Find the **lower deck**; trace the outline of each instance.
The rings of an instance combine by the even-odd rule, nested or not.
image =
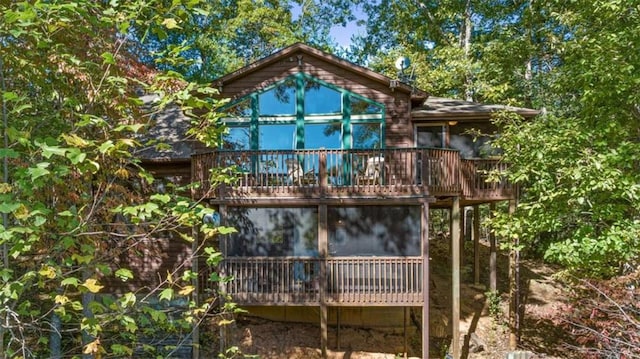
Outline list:
[[[292,306],[311,306],[315,305],[342,306],[420,306],[424,304],[423,257],[335,257],[326,259],[305,257],[285,258],[253,257],[255,258],[227,258],[220,264],[219,271],[222,276],[230,279],[220,288],[229,295],[235,303],[242,305]]]

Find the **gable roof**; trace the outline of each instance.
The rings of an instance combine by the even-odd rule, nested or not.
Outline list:
[[[401,91],[412,94],[412,99],[419,100],[424,100],[429,96],[425,91],[417,89],[405,83],[396,80],[326,52],[317,49],[303,43],[296,43],[271,55],[265,57],[233,72],[217,79],[212,83],[216,87],[223,87],[227,84],[235,81],[254,72],[259,71],[281,60],[302,54],[318,58],[334,65],[390,87],[393,82],[394,85],[393,90]]]
[[[149,130],[142,135],[137,140],[146,146],[138,150],[137,155],[142,159],[146,161],[158,161],[189,160],[191,155],[194,151],[196,141],[192,137],[186,134],[191,124],[191,119],[186,116],[178,106],[171,105],[159,110],[155,107],[158,99],[158,95],[144,95],[139,98],[143,101],[145,110],[150,117]]]
[[[450,118],[463,119],[484,119],[488,118],[494,113],[502,111],[507,111],[514,112],[523,117],[528,118],[538,115],[540,111],[532,109],[502,105],[491,105],[455,99],[430,96],[423,105],[412,110],[412,117],[417,120],[424,119],[446,119]]]

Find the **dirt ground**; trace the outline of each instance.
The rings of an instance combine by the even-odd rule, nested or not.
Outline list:
[[[508,287],[508,258],[504,255],[498,255],[498,291],[502,294],[498,302],[498,315],[490,315],[490,304],[486,297],[486,285],[473,285],[473,260],[472,243],[466,243],[461,274],[461,321],[460,326],[462,358],[474,359],[483,358],[505,358],[508,351],[508,341],[509,335],[507,323],[508,303],[506,292]],[[566,307],[563,301],[566,297],[562,284],[553,279],[554,268],[536,262],[524,261],[521,266],[524,312],[521,327],[520,350],[529,352],[528,358],[578,358],[566,345],[570,337],[554,319]],[[321,358],[319,345],[320,331],[319,324],[276,322],[246,315],[238,318],[228,330],[231,345],[235,345],[244,354],[254,355],[262,359],[284,359]],[[337,338],[337,328],[330,325],[328,341],[329,345],[328,357],[338,359],[357,359],[416,358],[421,354],[420,328],[414,325],[409,328],[406,339],[402,328],[369,328],[341,327]],[[450,299],[450,264],[447,246],[442,243],[433,243],[431,247],[431,297],[430,316],[446,321],[451,310]],[[431,332],[430,347],[431,358],[446,358],[451,338],[450,333],[437,333]],[[481,248],[481,268],[480,283],[488,284],[488,249],[485,243]]]

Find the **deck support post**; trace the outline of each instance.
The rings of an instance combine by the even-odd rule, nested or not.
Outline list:
[[[489,232],[490,255],[489,262],[490,271],[489,284],[489,289],[492,293],[497,291],[497,252],[496,237],[494,232],[491,229]],[[490,215],[493,216],[495,211],[495,204],[491,202],[490,207]]]
[[[225,352],[227,348],[227,325],[220,325],[219,328],[219,346],[220,352]],[[226,284],[223,283],[220,287],[220,299],[219,308],[221,312],[223,312],[226,290],[227,292]],[[218,211],[220,215],[222,225],[226,225],[227,213],[227,206],[222,204],[218,206]],[[223,255],[223,259],[227,257],[227,238],[221,238],[222,242],[220,246]],[[223,278],[227,276],[226,265],[223,265],[220,275]]]
[[[318,250],[320,258],[320,281],[319,290],[320,309],[321,343],[321,357],[327,359],[328,332],[326,296],[327,290],[327,262],[326,260],[328,252],[327,214],[327,204],[320,204],[318,207]]]
[[[519,282],[520,278],[519,267],[519,251],[517,247],[519,246],[519,239],[516,237],[512,237],[512,246],[509,257],[509,294],[510,298],[509,315],[509,327],[510,331],[509,338],[509,350],[516,350],[518,345],[520,325],[520,293]],[[509,200],[509,215],[512,216],[515,212],[517,204],[517,200]]]
[[[479,205],[473,205],[473,230],[474,252],[474,284],[479,286],[480,280],[480,247],[479,243],[480,237],[480,209]]]
[[[422,314],[422,358],[429,358],[429,302],[430,304],[429,295],[430,282],[429,275],[430,270],[429,265],[429,203],[423,203],[422,214],[421,238],[422,248],[422,291],[423,295]],[[406,353],[406,332],[405,334],[405,355]],[[406,308],[405,310],[405,328],[406,326]]]
[[[452,270],[452,348],[450,348],[453,359],[460,359],[460,283],[460,266],[461,260],[460,251],[461,235],[460,231],[461,227],[461,217],[460,198],[456,196],[452,199],[451,222]]]
[[[459,252],[459,259],[460,265],[463,265],[465,259],[464,252],[464,246],[466,239],[467,233],[467,216],[466,207],[462,206],[460,207],[459,226],[459,248],[458,246]]]
[[[406,359],[408,354],[407,332],[407,320],[408,314],[407,316],[408,307],[404,306],[406,307],[403,307],[403,336],[404,358]]]
[[[340,318],[341,311],[339,306],[337,307],[336,320],[336,326],[337,324],[336,331],[336,344],[337,350],[340,350],[341,349],[340,330],[341,323]]]
[[[320,310],[321,332],[321,356],[323,359],[327,359],[328,326],[327,321],[327,307],[325,303],[321,301]]]

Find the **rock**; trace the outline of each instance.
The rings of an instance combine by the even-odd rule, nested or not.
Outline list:
[[[472,353],[476,353],[481,352],[486,350],[486,342],[475,333],[471,333],[469,339],[469,352]]]

